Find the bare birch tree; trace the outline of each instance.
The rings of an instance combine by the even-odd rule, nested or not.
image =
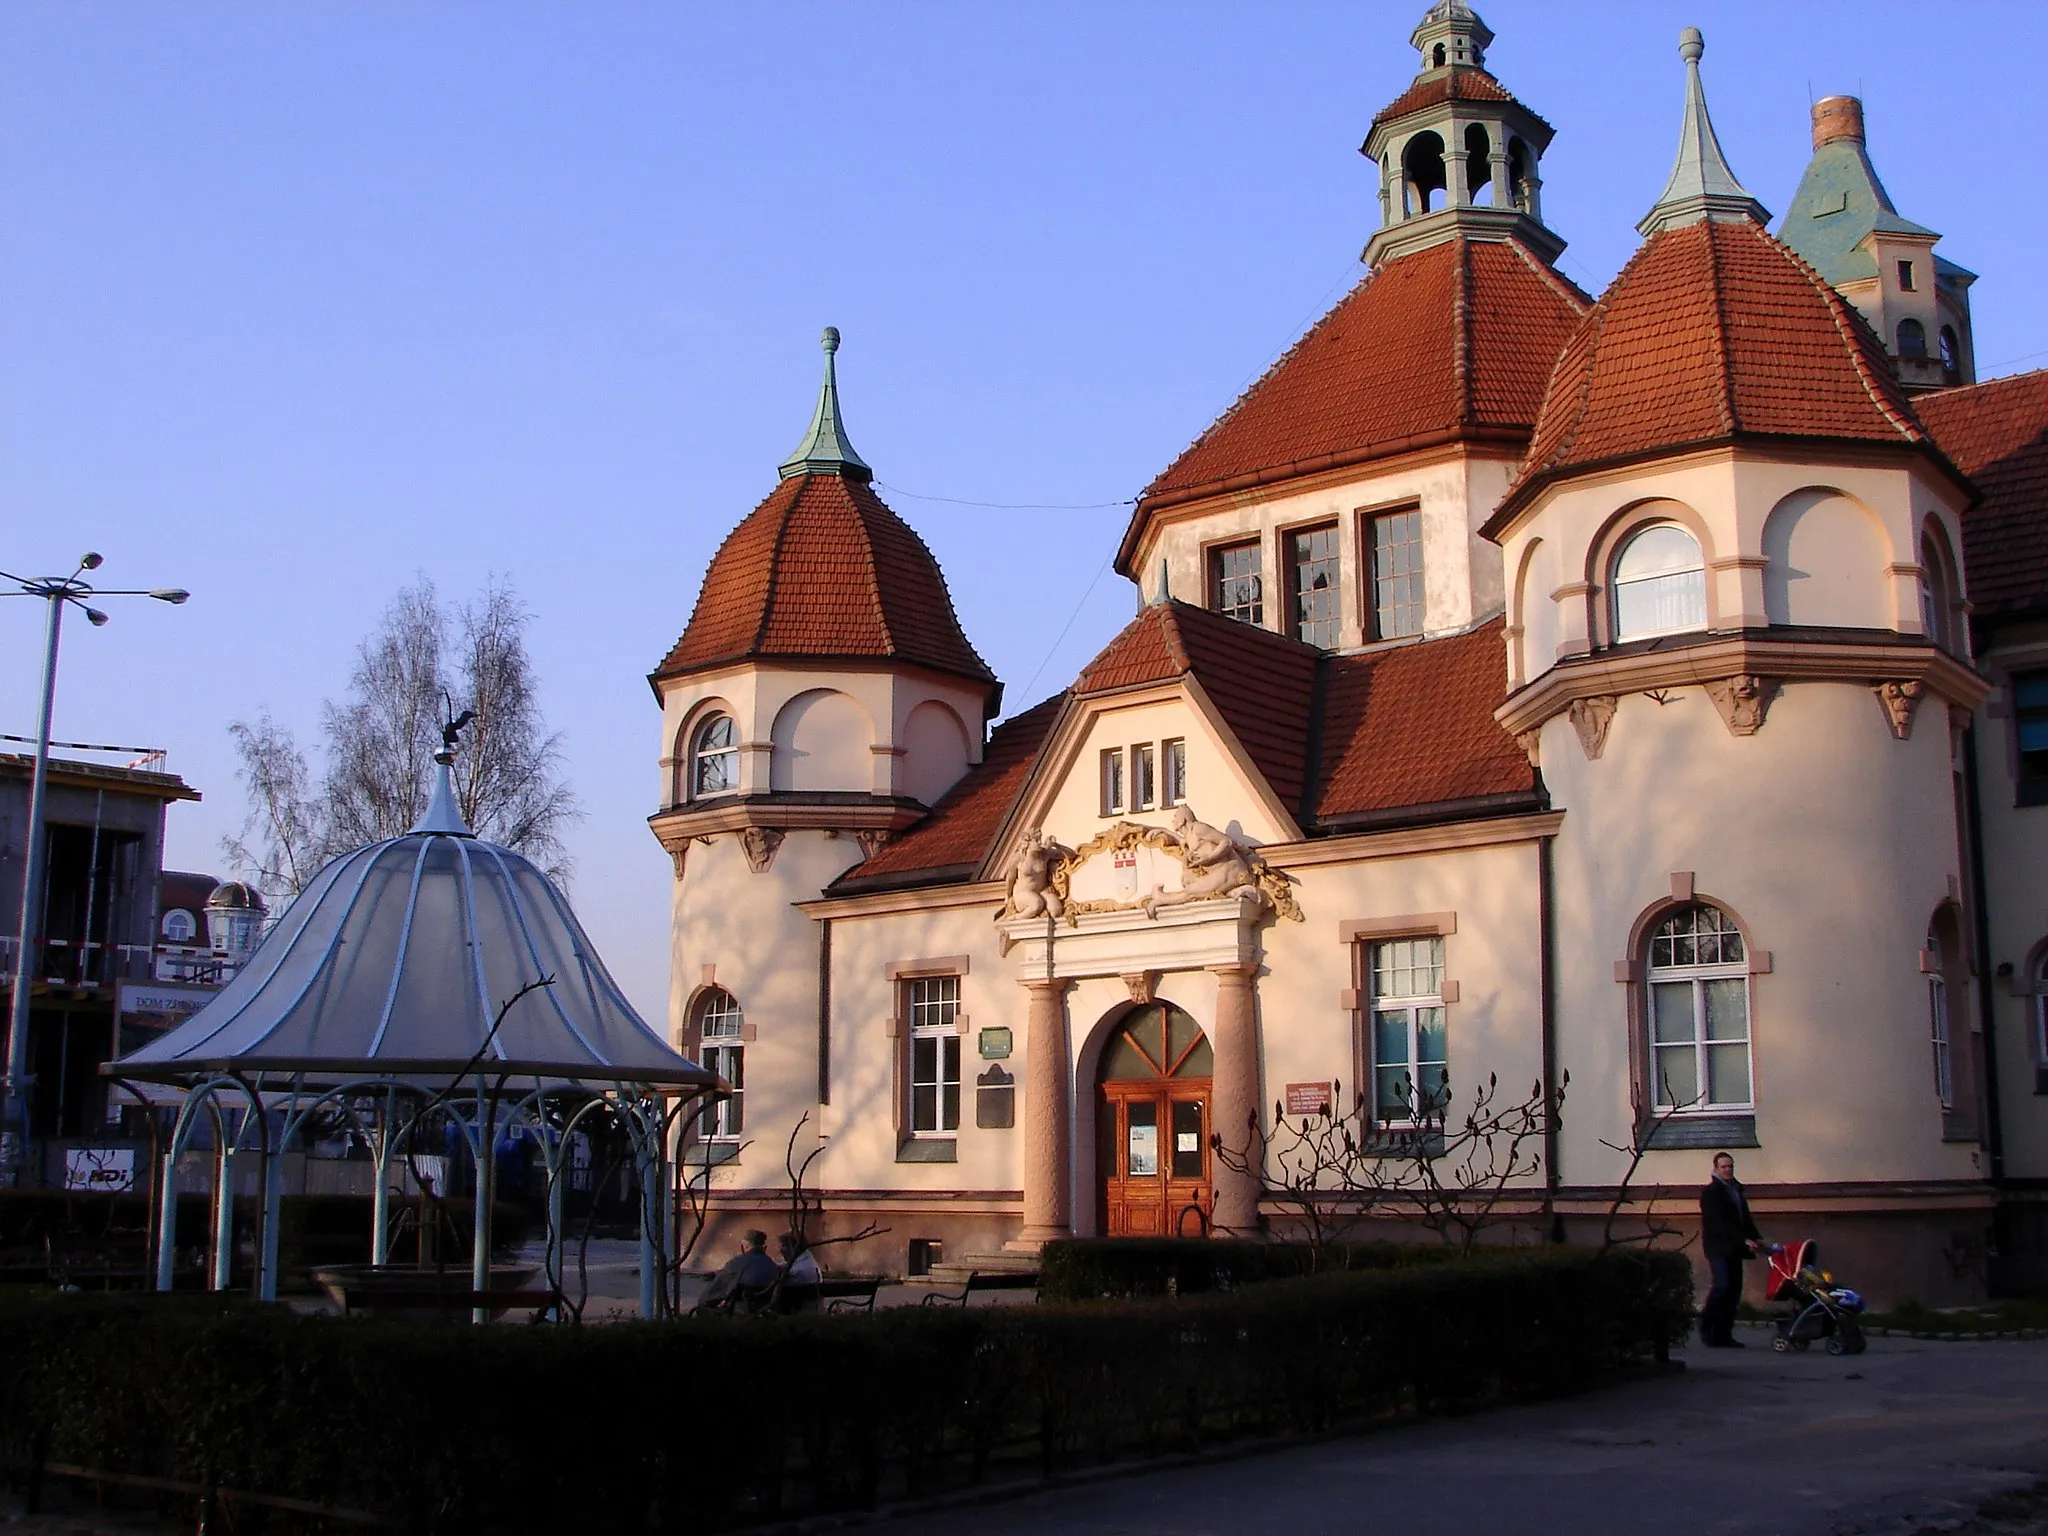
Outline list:
[[[359,642],[346,698],[323,705],[324,770],[315,792],[306,759],[291,735],[265,712],[255,722],[232,725],[250,810],[239,836],[222,840],[225,858],[276,897],[295,896],[327,857],[362,844],[404,834],[423,813],[432,790],[432,761],[446,717],[467,710],[475,716],[453,769],[460,810],[477,835],[524,853],[559,878],[569,871],[561,836],[581,812],[562,778],[561,736],[546,730],[524,637],[530,614],[508,583],[493,578],[473,601],[451,610],[425,576],[395,596],[374,632]]]

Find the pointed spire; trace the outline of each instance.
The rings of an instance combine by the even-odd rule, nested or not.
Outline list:
[[[779,472],[782,479],[809,473],[832,474],[863,482],[872,480],[872,470],[851,446],[841,419],[836,379],[835,355],[841,341],[837,327],[827,326],[821,339],[825,357],[824,372],[818,404],[809,431],[789,458],[782,463]]]
[[[437,780],[428,806],[419,819],[408,831],[408,835],[433,834],[474,837],[473,829],[468,825],[459,808],[452,785],[452,767],[454,760],[454,748],[452,742],[433,757],[437,767]]]
[[[1677,158],[1663,194],[1637,227],[1644,236],[1711,218],[1725,220],[1747,218],[1764,225],[1770,215],[1739,182],[1725,160],[1708,112],[1698,63],[1705,49],[1701,32],[1688,26],[1681,34],[1679,51],[1687,70],[1686,98]]]

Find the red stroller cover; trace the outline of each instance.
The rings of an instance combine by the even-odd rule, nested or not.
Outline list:
[[[1768,1279],[1765,1296],[1768,1301],[1778,1299],[1786,1287],[1795,1280],[1802,1268],[1817,1261],[1817,1248],[1813,1240],[1799,1240],[1783,1246],[1769,1255]]]

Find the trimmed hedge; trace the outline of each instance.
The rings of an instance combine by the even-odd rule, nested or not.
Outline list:
[[[1205,1294],[1276,1279],[1295,1278],[1317,1271],[1317,1257],[1308,1244],[1189,1238],[1060,1239],[1041,1250],[1040,1298],[1050,1301],[1090,1301],[1115,1298]],[[1376,1242],[1336,1245],[1324,1253],[1324,1267],[1342,1272],[1439,1265],[1454,1258],[1452,1251],[1436,1244]]]
[[[1190,1451],[1231,1437],[1316,1432],[1377,1419],[1580,1390],[1618,1379],[1683,1335],[1690,1314],[1691,1268],[1683,1255],[1606,1255],[1546,1248],[1423,1268],[1323,1275],[1171,1302],[1001,1308],[579,1328],[442,1326],[313,1318],[209,1298],[54,1296],[0,1299],[0,1445],[12,1465],[38,1440],[51,1460],[198,1481],[376,1512],[418,1531],[710,1531],[1124,1458]],[[270,1516],[263,1530],[317,1529],[302,1517]]]

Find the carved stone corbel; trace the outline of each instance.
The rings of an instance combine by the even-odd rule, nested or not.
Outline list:
[[[1162,975],[1157,969],[1142,972],[1122,974],[1121,979],[1126,986],[1132,1003],[1146,1005],[1156,1001],[1156,989]]]
[[[885,829],[857,830],[854,835],[862,848],[864,857],[872,857],[891,840],[892,833]]]
[[[1884,713],[1887,725],[1896,740],[1910,739],[1915,712],[1926,691],[1926,684],[1919,680],[1889,680],[1875,685],[1873,692]]]
[[[739,836],[750,870],[757,874],[767,872],[786,835],[782,830],[753,826],[741,828]]]
[[[1708,682],[1703,685],[1732,736],[1743,737],[1755,734],[1763,725],[1769,705],[1778,688],[1777,679],[1741,674]]]
[[[1602,754],[1607,733],[1619,702],[1615,696],[1592,696],[1571,701],[1568,711],[1569,719],[1577,734],[1587,760],[1597,760]]]
[[[664,844],[665,850],[671,856],[674,878],[679,882],[685,877],[687,855],[690,844],[690,840],[686,838],[672,844]]]
[[[1517,743],[1524,751],[1531,766],[1540,768],[1540,749],[1541,727],[1519,733],[1514,737]]]

